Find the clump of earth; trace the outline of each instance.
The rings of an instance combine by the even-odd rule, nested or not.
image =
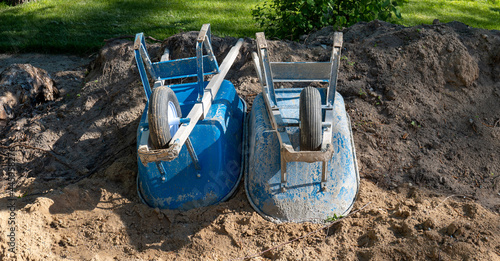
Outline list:
[[[136,191],[137,160],[136,147],[136,130],[146,102],[133,54],[133,42],[124,39],[108,42],[94,57],[30,54],[0,54],[0,73],[6,76],[14,63],[42,70],[53,80],[57,93],[43,100],[43,87],[29,99],[20,99],[6,110],[0,130],[1,199],[0,204],[0,259],[27,260],[242,260],[251,256],[258,260],[500,260],[500,32],[473,28],[457,22],[409,27],[374,21],[369,23],[360,23],[345,29],[337,89],[344,98],[351,120],[361,179],[361,189],[352,214],[334,224],[288,223],[276,224],[262,218],[249,204],[241,185],[233,198],[218,205],[186,211],[152,209],[141,203]],[[326,61],[330,59],[334,31],[329,27],[303,38],[302,42],[268,41],[271,61]],[[251,59],[251,52],[255,50],[255,40],[247,38],[227,77],[250,106],[254,98],[261,90]],[[174,35],[161,43],[151,43],[148,50],[154,61],[158,61],[165,48],[169,48],[172,59],[195,56],[196,31]],[[11,215],[10,185],[15,185],[15,254],[11,251],[8,220]],[[218,61],[222,61],[236,39],[213,37],[213,45]],[[20,93],[31,93],[21,86]]]

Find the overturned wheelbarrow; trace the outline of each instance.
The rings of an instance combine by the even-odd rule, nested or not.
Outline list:
[[[210,25],[204,24],[198,36],[196,46],[196,57],[173,60],[169,60],[167,50],[159,62],[152,63],[147,52],[143,33],[137,34],[134,45],[135,56],[147,101],[137,132],[138,170],[137,183],[139,195],[143,202],[152,207],[184,210],[216,204],[229,198],[236,189],[243,172],[244,159],[242,151],[244,146],[244,128],[246,109],[246,103],[239,98],[232,83],[224,79],[239,52],[243,40],[239,39],[229,52],[219,68],[212,49]],[[174,84],[166,85],[167,81],[188,77],[198,77],[196,82]],[[154,81],[154,85],[151,89],[148,79],[148,73]],[[208,75],[214,75],[209,82],[203,79]]]
[[[262,86],[262,93],[255,98],[249,119],[249,151],[248,170],[245,175],[245,187],[248,199],[255,210],[267,219],[277,222],[321,222],[330,217],[346,215],[352,208],[359,189],[359,176],[349,117],[345,109],[343,98],[336,90],[336,86],[342,43],[342,33],[335,33],[332,56],[330,62],[270,62],[264,33],[257,33],[257,53],[252,53],[257,73]],[[328,88],[317,89],[312,87],[275,89],[274,82],[314,82],[328,82]]]

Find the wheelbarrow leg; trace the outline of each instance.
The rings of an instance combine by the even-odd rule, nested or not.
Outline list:
[[[191,139],[188,137],[186,141],[186,145],[189,153],[192,159],[195,166],[195,169],[200,170],[201,170],[201,166],[199,162],[199,160],[197,156],[193,146],[191,142]]]

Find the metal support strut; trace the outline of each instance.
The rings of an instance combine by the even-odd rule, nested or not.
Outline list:
[[[334,117],[333,106],[335,97],[337,80],[343,37],[342,32],[335,32],[334,37],[332,55],[330,62],[270,62],[267,50],[268,46],[263,32],[256,33],[257,49],[257,53],[252,54],[256,71],[261,84],[264,100],[272,127],[277,133],[280,144],[281,160],[281,178],[280,187],[282,192],[286,192],[287,180],[287,162],[322,162],[321,181],[320,189],[323,191],[327,189],[327,175],[328,163],[333,156],[332,135],[332,124]],[[278,103],[274,86],[274,82],[327,82],[329,85],[327,91],[326,104],[322,104],[321,108],[324,112],[324,116],[322,121],[323,137],[320,151],[295,151],[285,127],[296,127],[297,123],[285,123],[282,117],[281,108]]]

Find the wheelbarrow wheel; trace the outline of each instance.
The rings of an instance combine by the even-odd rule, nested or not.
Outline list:
[[[153,149],[163,149],[168,147],[168,143],[178,130],[180,123],[171,122],[176,118],[180,118],[182,116],[180,107],[176,95],[169,87],[163,86],[159,86],[153,90],[150,100],[148,112],[148,118],[150,134],[150,142]]]
[[[322,139],[322,120],[321,101],[321,97],[319,92],[316,88],[312,87],[305,87],[301,92],[299,102],[300,135],[300,151],[317,151],[321,149]]]

